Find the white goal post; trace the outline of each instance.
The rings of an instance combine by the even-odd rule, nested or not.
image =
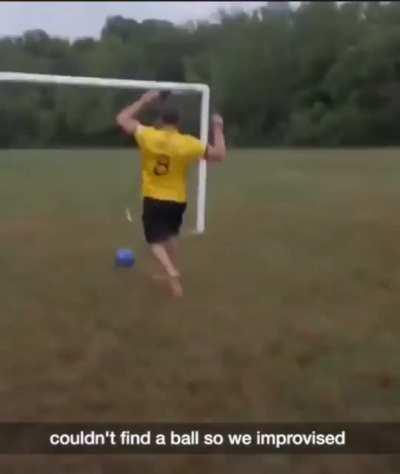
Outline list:
[[[201,94],[200,128],[200,139],[204,145],[208,142],[209,124],[210,91],[208,85],[197,83],[186,83],[164,82],[106,78],[53,75],[37,74],[13,72],[0,72],[0,82],[20,82],[49,84],[101,87],[110,88],[135,89],[148,90],[146,89],[167,90],[178,92],[193,92]],[[207,165],[205,160],[200,160],[198,168],[197,201],[196,230],[198,234],[204,233],[205,229],[206,193]]]

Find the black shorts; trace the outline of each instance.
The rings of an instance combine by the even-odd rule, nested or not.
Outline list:
[[[186,209],[186,203],[182,203],[171,201],[166,201],[145,197],[143,201],[143,212],[142,219],[144,228],[145,238],[148,243],[156,243],[164,241],[171,237],[178,235],[183,221],[183,215]]]

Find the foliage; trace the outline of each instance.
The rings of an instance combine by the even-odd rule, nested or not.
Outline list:
[[[223,114],[230,143],[241,146],[280,145],[329,146],[352,145],[394,145],[400,143],[396,120],[400,113],[400,5],[395,2],[303,2],[297,10],[274,12],[266,6],[249,14],[241,10],[219,11],[218,22],[193,22],[178,26],[166,21],[152,20],[138,21],[117,16],[107,19],[99,39],[82,38],[73,42],[51,37],[41,30],[28,31],[20,37],[0,39],[0,70],[107,77],[206,82],[211,86],[213,107]],[[0,147],[38,146],[113,146],[124,142],[115,130],[114,117],[118,109],[133,97],[120,91],[89,90],[77,91],[67,87],[40,87],[26,85],[2,85],[0,92]],[[186,113],[189,129],[194,129],[198,111],[192,107]]]

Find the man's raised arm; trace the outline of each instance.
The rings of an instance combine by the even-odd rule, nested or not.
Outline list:
[[[142,110],[149,104],[153,102],[160,97],[160,93],[157,91],[149,91],[144,94],[136,101],[130,105],[126,107],[117,115],[116,120],[117,124],[128,134],[131,135],[135,133],[141,124],[137,117]]]
[[[223,161],[226,157],[226,147],[224,134],[223,127],[223,120],[221,116],[215,113],[212,118],[212,131],[213,145],[208,145],[206,155],[206,160],[214,162],[219,162]]]

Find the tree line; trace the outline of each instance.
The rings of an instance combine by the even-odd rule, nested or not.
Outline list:
[[[83,38],[74,41],[50,36],[43,30],[28,31],[18,37],[4,37],[0,39],[0,70],[52,74],[197,82],[204,82],[210,85],[212,93],[212,106],[224,116],[229,143],[238,146],[377,146],[400,144],[400,2],[303,2],[298,9],[271,9],[267,5],[251,12],[220,10],[217,21],[191,22],[183,25],[157,20],[138,21],[118,16],[107,18],[99,39]],[[133,98],[133,91],[2,83],[0,87],[0,147],[111,146],[127,144],[127,140],[117,131],[114,120],[117,110]],[[174,99],[180,101],[185,113],[185,126],[193,133],[198,126],[198,104],[195,98],[183,97]]]

